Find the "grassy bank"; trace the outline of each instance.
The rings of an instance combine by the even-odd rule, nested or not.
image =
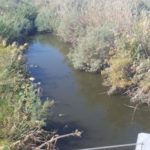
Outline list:
[[[30,82],[28,78],[26,78],[26,74],[24,66],[24,58],[22,54],[26,48],[26,45],[15,46],[14,44],[12,45],[5,46],[4,47],[2,43],[0,43],[0,113],[0,146],[10,147],[11,144],[16,141],[20,139],[22,135],[23,135],[32,129],[43,124],[45,120],[42,120],[42,113],[43,109],[40,100],[36,94],[36,89],[34,89]],[[1,147],[0,147],[1,150],[3,148]]]
[[[57,2],[54,0],[50,0],[46,1],[45,5],[41,5],[40,0],[39,0],[37,5],[39,12],[37,16],[39,23],[40,21],[40,16],[46,16],[41,19],[47,18],[44,25],[63,39],[64,41],[72,43],[72,48],[68,56],[71,62],[75,69],[77,69],[89,72],[101,72],[104,78],[104,84],[109,87],[108,94],[123,94],[125,93],[131,96],[131,102],[137,103],[139,104],[143,103],[150,104],[150,84],[149,80],[150,72],[150,12],[150,5],[149,1],[141,0],[127,0],[124,4],[124,0],[100,0],[81,0],[58,0]],[[39,24],[38,28],[42,30],[42,24]]]

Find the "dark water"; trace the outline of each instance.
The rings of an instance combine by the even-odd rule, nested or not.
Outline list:
[[[129,100],[128,98],[116,96],[109,96],[106,94],[106,90],[102,85],[102,80],[99,74],[96,75],[77,71],[74,70],[68,62],[66,54],[69,50],[69,45],[64,43],[54,36],[50,35],[41,35],[35,37],[31,43],[27,55],[28,61],[29,68],[30,74],[36,78],[36,82],[40,81],[43,89],[43,98],[50,97],[54,99],[56,103],[55,107],[53,109],[54,112],[53,117],[50,117],[48,123],[48,128],[56,128],[59,133],[69,133],[77,128],[83,131],[83,136],[81,139],[71,138],[63,140],[59,144],[61,150],[72,150],[80,148],[84,148],[102,146],[106,145],[119,144],[132,143],[136,142],[137,134],[140,132],[150,132],[150,113],[146,109],[137,111],[133,120],[133,109],[127,107],[123,104],[128,104]],[[121,150],[133,150],[134,147],[130,148],[121,148]],[[38,67],[34,67],[31,65],[38,65]]]

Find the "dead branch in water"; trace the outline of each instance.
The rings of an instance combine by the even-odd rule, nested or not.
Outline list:
[[[136,111],[138,108],[140,104],[137,104],[134,110],[132,117],[132,122],[134,119]]]
[[[56,143],[59,139],[66,138],[72,136],[77,137],[81,137],[82,132],[78,131],[80,130],[75,130],[75,132],[63,135],[57,135],[53,136],[50,140],[47,141],[42,144],[34,149],[35,150],[40,150],[44,147],[47,147],[46,150],[50,150],[49,147],[50,149],[51,145],[56,145]]]
[[[125,104],[123,105],[129,108],[136,109],[134,108],[139,109],[135,107],[137,106],[134,106]]]
[[[72,136],[75,137],[81,137],[82,132],[78,131],[80,130],[76,130],[73,132],[68,134],[60,135],[56,134],[56,132],[49,132],[44,130],[40,128],[35,128],[37,129],[32,129],[26,133],[24,133],[20,139],[16,142],[14,142],[11,146],[12,149],[19,150],[23,150],[21,149],[28,150],[56,150],[56,144],[58,140]]]
[[[98,93],[98,95],[108,94],[106,93],[108,92],[102,92]]]
[[[135,115],[137,109],[138,111],[138,108],[140,104],[136,104],[135,108],[134,106],[132,106],[124,104],[125,107],[126,105],[126,107],[134,109],[133,112],[131,121],[132,120],[133,122]]]

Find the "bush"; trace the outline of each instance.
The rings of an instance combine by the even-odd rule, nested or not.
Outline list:
[[[132,61],[131,60],[128,56],[118,56],[120,57],[116,58],[115,57],[110,60],[110,67],[105,70],[105,74],[104,72],[103,75],[108,75],[106,76],[107,78],[107,82],[109,86],[120,88],[125,89],[126,87],[131,85],[132,83],[130,74],[131,72],[131,67],[130,69]]]
[[[11,46],[5,47],[3,47],[0,43],[0,62],[1,60],[0,67],[1,72],[0,75],[0,102],[1,100],[0,107],[1,112],[0,115],[0,139],[8,139],[15,140],[19,138],[21,134],[22,134],[28,130],[35,125],[37,120],[40,120],[40,111],[42,108],[42,106],[39,98],[36,96],[34,88],[30,85],[29,81],[25,80],[24,75],[24,71],[22,65],[22,59],[20,59],[20,56],[22,52],[17,47],[13,48]]]
[[[96,27],[98,28],[89,27],[88,29],[87,27],[86,34],[83,36],[79,37],[77,44],[75,44],[73,49],[72,50],[69,55],[69,57],[74,67],[74,68],[87,71],[90,72],[94,72],[99,71],[106,62],[104,61],[107,59],[110,48],[113,46],[113,34],[109,28],[105,27]]]
[[[106,0],[108,1],[103,0],[99,1],[100,0],[91,0],[93,1],[85,0],[56,0],[58,1],[53,0],[49,0],[45,3],[47,4],[41,5],[44,1],[40,1],[38,5],[39,9],[39,14],[38,20],[39,24],[38,26],[42,28],[44,27],[48,25],[49,25],[49,29],[53,30],[62,38],[66,41],[73,42],[77,40],[79,32],[83,30],[85,31],[87,26],[88,27],[101,27],[107,24],[111,24],[112,25],[114,29],[121,30],[119,31],[129,29],[132,24],[132,13],[131,9],[135,4],[135,0],[128,0],[125,4],[123,0],[118,0],[114,1]],[[41,21],[44,17],[45,19],[44,20],[43,27],[42,26]],[[44,14],[42,19],[40,16]]]
[[[132,92],[130,94],[131,98],[131,102],[137,103],[138,104],[145,103],[149,105],[150,105],[150,59],[148,59],[140,61],[136,68],[136,74],[134,76],[133,80],[137,85],[136,89]]]
[[[46,12],[44,11],[40,11],[40,14],[39,12],[35,21],[35,25],[36,25],[38,32],[51,31],[52,31],[51,27],[49,26],[51,26],[49,20],[48,22],[49,18]]]
[[[15,1],[13,1],[14,3],[10,3],[9,0],[3,7],[5,8],[3,9],[2,10],[2,14],[0,17],[0,34],[3,38],[7,38],[8,40],[12,40],[17,39],[24,36],[28,35],[32,33],[36,30],[36,28],[34,24],[34,21],[36,17],[36,10],[33,6],[22,3],[20,3],[14,6]]]

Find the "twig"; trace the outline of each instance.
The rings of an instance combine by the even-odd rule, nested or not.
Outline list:
[[[132,117],[132,122],[134,120],[135,114],[137,109],[140,104],[137,104],[135,108],[134,107],[134,111]]]
[[[77,130],[75,130],[75,132],[63,135],[59,135],[61,136],[57,135],[53,136],[52,138],[39,146],[34,149],[35,150],[39,150],[43,148],[44,146],[48,145],[49,146],[51,144],[56,143],[59,139],[66,138],[72,136],[77,137],[81,137],[82,132],[81,132]]]
[[[99,95],[106,94],[108,92],[101,92],[99,93],[97,94]]]
[[[136,108],[136,105],[135,107],[130,105],[125,104],[123,105],[129,108],[135,109],[135,108],[137,109],[139,108]]]

